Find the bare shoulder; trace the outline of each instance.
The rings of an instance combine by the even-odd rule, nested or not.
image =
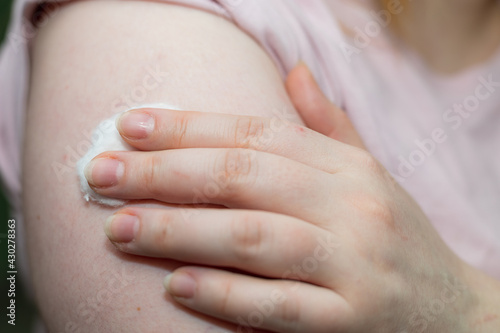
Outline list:
[[[82,199],[74,166],[76,159],[83,155],[89,144],[91,131],[101,121],[121,109],[145,103],[168,103],[184,109],[267,116],[276,110],[293,110],[275,66],[257,43],[227,20],[196,9],[150,2],[127,2],[98,1],[92,2],[76,2],[58,9],[39,33],[33,45],[31,81],[23,168],[25,213],[30,257],[37,302],[44,318],[52,332],[197,332],[213,327],[215,332],[235,331],[231,327],[181,309],[172,303],[163,291],[162,280],[169,270],[181,264],[167,261],[122,256],[109,244],[102,229],[105,220],[114,210],[89,204]]]

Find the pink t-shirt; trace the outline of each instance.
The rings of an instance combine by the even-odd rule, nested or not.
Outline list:
[[[397,12],[380,12],[370,7],[370,1],[356,0],[330,0],[332,9],[319,0],[167,0],[171,3],[178,3],[203,9],[228,18],[259,42],[275,63],[284,77],[301,59],[308,64],[326,95],[333,101],[345,109],[370,150],[419,203],[447,244],[465,261],[500,279],[500,53],[485,63],[455,75],[445,77],[433,73],[414,55],[396,42],[385,25]],[[11,200],[16,208],[20,208],[21,178],[21,143],[29,73],[27,44],[32,37],[30,26],[22,14],[27,5],[36,1],[17,1],[9,33],[0,54],[0,171]]]

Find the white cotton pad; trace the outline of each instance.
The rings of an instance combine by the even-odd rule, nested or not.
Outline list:
[[[84,195],[85,201],[93,201],[103,205],[116,207],[124,205],[126,201],[107,197],[98,194],[92,190],[87,181],[84,174],[84,170],[86,166],[93,158],[102,153],[108,151],[132,151],[136,149],[127,144],[121,137],[116,127],[116,119],[123,113],[131,110],[135,110],[141,108],[156,108],[178,110],[179,109],[170,105],[162,104],[147,104],[130,109],[119,113],[100,123],[94,131],[92,135],[92,145],[83,157],[76,163],[77,172],[80,179],[81,189]]]

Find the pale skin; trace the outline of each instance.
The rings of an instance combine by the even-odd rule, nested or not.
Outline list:
[[[281,291],[287,301],[279,303],[258,328],[279,332],[397,332],[412,329],[410,319],[417,308],[426,308],[452,282],[461,291],[456,295],[446,294],[447,304],[438,316],[427,317],[427,332],[498,332],[499,282],[463,263],[445,246],[413,200],[389,178],[384,169],[362,148],[362,143],[343,113],[321,97],[302,66],[287,80],[290,102],[281,89],[261,103],[232,96],[221,107],[217,84],[211,84],[213,99],[202,88],[197,92],[201,100],[180,105],[185,109],[208,111],[212,108],[234,116],[147,110],[140,112],[155,116],[155,130],[148,139],[128,140],[134,145],[149,153],[109,153],[125,162],[125,176],[113,186],[96,189],[104,194],[124,198],[149,198],[174,203],[193,203],[192,188],[203,187],[215,170],[230,175],[221,192],[205,201],[233,208],[226,210],[204,208],[197,214],[184,214],[191,209],[169,210],[132,206],[118,212],[137,216],[140,222],[133,242],[122,242],[129,234],[114,219],[106,231],[122,251],[143,255],[134,262],[104,246],[94,224],[83,223],[109,216],[111,210],[88,208],[64,196],[45,199],[46,207],[38,207],[42,194],[36,190],[41,185],[65,195],[63,188],[46,180],[54,175],[42,168],[42,179],[29,178],[31,164],[58,159],[64,145],[42,155],[37,153],[45,140],[33,127],[28,141],[27,182],[33,190],[27,194],[28,220],[34,221],[38,212],[47,222],[43,229],[30,222],[32,267],[39,273],[35,281],[38,299],[46,320],[54,331],[65,327],[80,299],[101,293],[99,269],[92,276],[77,274],[79,267],[131,267],[139,280],[131,280],[128,288],[115,294],[111,310],[84,327],[91,330],[148,331],[169,330],[187,332],[216,327],[218,331],[233,331],[255,308],[253,301],[276,300],[275,290]],[[48,28],[35,50],[35,69],[31,121],[50,118],[50,110],[58,107],[46,92],[57,91],[61,81],[57,77],[36,85],[44,76],[42,65],[53,62],[65,67],[64,41],[60,50],[50,51],[43,45],[52,39],[65,40]],[[162,269],[155,268],[161,261],[146,260],[143,256],[166,258],[214,267],[221,266],[237,268],[253,275],[210,268],[188,266],[175,270],[175,261],[166,261],[166,267],[175,271],[166,286],[171,295],[182,294],[183,298],[159,297]],[[92,85],[79,90],[70,86],[69,91],[61,89],[58,102],[87,111],[96,122],[104,116],[77,102],[82,98],[93,98],[98,107],[107,107],[106,96],[92,94]],[[92,127],[86,116],[77,122],[70,115],[60,114],[46,140],[77,145],[80,138],[59,123]],[[271,66],[255,51],[255,66],[244,82],[249,86],[244,96],[262,96],[250,83],[274,82]],[[292,102],[308,126],[324,135],[301,126],[299,121],[279,127],[267,110]],[[178,80],[165,91],[182,93],[182,61],[174,58],[170,73]],[[288,270],[317,253],[317,269],[286,274]],[[271,142],[259,140],[247,141],[246,134],[258,138],[260,130],[281,128]],[[80,4],[87,7],[88,34],[98,40],[92,33],[94,9],[89,7],[110,5]],[[135,301],[150,309],[145,318],[135,315]],[[174,301],[211,317],[199,316],[194,312],[175,310]],[[90,174],[94,184],[111,173],[93,170]],[[216,77],[227,84],[236,80],[229,70]],[[49,299],[53,285],[72,290]],[[60,256],[65,249],[85,251],[85,256]],[[180,17],[178,24],[190,17],[188,11],[170,9]],[[146,5],[154,9],[150,14],[153,22],[162,5]],[[331,246],[317,252],[318,237]],[[78,17],[69,10],[70,26],[78,25]],[[184,134],[175,131],[177,120],[186,126]],[[91,73],[109,74],[97,65]],[[198,82],[189,81],[185,86],[196,90]],[[303,95],[297,93],[299,84],[308,87]],[[187,273],[196,283],[182,282]],[[158,13],[158,22],[164,23],[164,13]],[[93,54],[76,55],[87,61]],[[258,116],[253,118],[239,117],[240,113]],[[152,93],[161,101],[162,90]],[[199,45],[183,45],[190,51]],[[127,126],[122,121],[121,131],[124,135]],[[62,266],[66,270],[50,273]],[[195,22],[206,19],[200,14]],[[109,20],[121,22],[119,16]],[[183,37],[174,46],[185,42]],[[218,23],[211,22],[217,31]]]
[[[240,325],[256,308],[256,303],[269,301],[277,290],[283,297],[282,302],[276,301],[270,314],[252,326],[276,332],[417,332],[425,326],[427,332],[466,332],[475,331],[494,332],[500,326],[496,320],[483,324],[481,320],[498,317],[500,284],[464,263],[447,248],[417,205],[391,178],[381,165],[362,148],[362,142],[341,110],[330,104],[317,88],[305,66],[301,65],[293,71],[288,81],[289,90],[299,112],[301,106],[310,106],[302,114],[312,120],[322,117],[322,129],[331,138],[295,124],[281,123],[278,119],[145,109],[128,113],[118,120],[117,125],[123,138],[130,144],[144,152],[109,152],[95,158],[85,171],[90,184],[99,194],[126,199],[150,199],[181,204],[200,202],[225,206],[232,209],[186,208],[184,212],[160,209],[128,208],[117,211],[108,221],[104,230],[120,251],[139,255],[173,259],[212,267],[182,267],[166,278],[165,289],[180,303],[190,308]],[[450,282],[460,290],[436,319],[417,321],[419,312],[444,294]],[[196,190],[215,180],[221,189],[207,198],[195,197]],[[225,271],[220,266],[235,268],[253,275]],[[123,163],[124,172],[116,172],[117,163]],[[307,272],[306,260],[314,261]],[[491,296],[483,297],[487,289]]]

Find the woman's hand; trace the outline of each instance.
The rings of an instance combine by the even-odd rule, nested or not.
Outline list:
[[[165,280],[165,288],[178,302],[194,310],[241,325],[240,332],[253,332],[252,328],[283,332],[470,332],[470,314],[478,302],[470,291],[469,269],[444,244],[418,206],[368,152],[325,136],[327,135],[362,148],[362,142],[341,110],[335,108],[322,96],[304,67],[298,67],[286,83],[293,101],[310,126],[325,134],[278,119],[147,109],[126,113],[117,124],[123,137],[142,152],[109,152],[96,157],[87,169],[87,178],[94,190],[103,195],[126,199],[154,199],[168,203],[193,204],[180,209],[124,208],[111,217],[106,224],[106,233],[121,251],[140,255],[173,259],[200,265],[179,268]],[[214,204],[232,209],[218,209],[202,204]]]

